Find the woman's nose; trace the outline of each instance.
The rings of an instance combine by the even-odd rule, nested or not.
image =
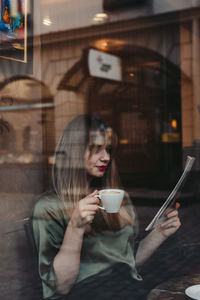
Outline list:
[[[110,154],[105,150],[107,149],[103,149],[102,151],[101,160],[104,161],[109,161],[110,159]]]

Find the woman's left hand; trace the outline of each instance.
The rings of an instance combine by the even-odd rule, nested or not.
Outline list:
[[[139,266],[143,264],[155,251],[167,238],[177,231],[181,224],[178,215],[178,207],[181,205],[177,202],[175,208],[166,211],[166,217],[164,221],[160,221],[162,222],[156,226],[144,239],[140,241],[137,253],[136,254],[136,265]]]
[[[174,209],[167,212],[166,216],[167,218],[168,219],[159,225],[159,230],[162,235],[166,238],[167,238],[173,234],[178,230],[181,225],[181,223],[178,214],[178,209],[180,205],[179,203],[176,203],[176,205]]]

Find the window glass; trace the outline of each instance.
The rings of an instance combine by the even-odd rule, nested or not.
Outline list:
[[[187,274],[196,268],[194,272],[199,273],[199,261],[197,265],[199,216],[200,126],[199,110],[200,104],[199,77],[200,51],[200,26],[199,22],[200,8],[198,1],[157,1],[85,0],[0,0],[0,199],[1,271],[0,292],[2,299],[41,299],[42,293],[37,267],[37,253],[30,246],[34,244],[33,233],[26,224],[31,222],[35,205],[42,194],[54,188],[52,177],[52,169],[55,163],[55,148],[66,125],[78,115],[89,114],[103,120],[112,134],[117,137],[118,145],[115,154],[121,186],[130,196],[131,201],[136,208],[140,225],[139,230],[141,236],[145,236],[145,228],[167,198],[183,172],[187,156],[193,156],[196,160],[180,196],[182,227],[158,252],[158,263],[154,257],[142,270],[144,277],[152,272],[152,284],[156,285],[173,277]],[[159,277],[152,271],[160,265],[167,270],[165,275],[160,269]],[[178,248],[180,256],[177,264],[171,259]],[[170,250],[171,258],[165,258],[167,246]],[[77,157],[76,165],[83,167]]]

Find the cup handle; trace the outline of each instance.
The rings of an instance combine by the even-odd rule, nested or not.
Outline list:
[[[97,207],[103,210],[105,210],[105,208],[97,205]]]
[[[101,196],[99,194],[94,196],[95,198],[99,198],[101,201]],[[105,210],[105,208],[98,205],[97,206],[97,207],[103,210]]]

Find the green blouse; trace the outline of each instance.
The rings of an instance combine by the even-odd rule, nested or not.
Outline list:
[[[35,240],[38,251],[39,273],[42,280],[44,298],[56,299],[60,297],[56,292],[56,278],[53,266],[53,260],[61,246],[66,228],[69,221],[66,215],[63,205],[54,194],[47,194],[40,198],[35,207],[33,220],[33,224]],[[110,268],[117,263],[124,263],[130,265],[131,276],[137,280],[142,280],[135,267],[134,250],[134,244],[137,229],[136,226],[128,225],[119,230],[113,231],[107,229],[94,235],[85,234],[84,236],[81,253],[80,266],[80,271],[76,283],[90,276],[97,274],[102,271]],[[136,224],[134,209],[129,201],[126,208],[129,213],[134,219],[134,224]],[[104,222],[101,212],[94,217],[101,217]]]

